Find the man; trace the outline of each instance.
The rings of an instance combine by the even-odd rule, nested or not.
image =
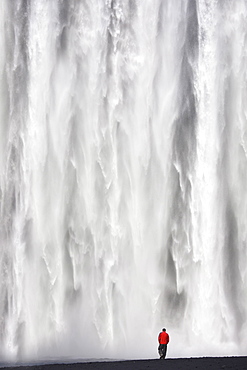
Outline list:
[[[166,329],[164,328],[163,327],[162,332],[159,333],[158,340],[159,343],[158,352],[160,356],[160,359],[165,359],[167,350],[167,345],[169,342],[169,336],[167,332],[166,334]]]

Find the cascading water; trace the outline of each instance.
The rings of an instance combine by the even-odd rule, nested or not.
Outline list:
[[[101,358],[157,357],[157,334],[164,325],[172,338],[168,350],[168,356],[219,355],[246,354],[247,318],[247,187],[247,2],[241,0],[2,0],[0,4],[0,203],[1,216],[0,229],[0,358],[4,360],[31,361],[52,358]]]

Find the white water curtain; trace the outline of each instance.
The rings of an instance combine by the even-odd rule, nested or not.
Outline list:
[[[167,351],[169,357],[246,354],[247,316],[247,225],[247,2],[241,0],[0,0],[0,295],[0,360],[31,361],[100,358],[157,358],[157,335],[164,325],[172,338]]]

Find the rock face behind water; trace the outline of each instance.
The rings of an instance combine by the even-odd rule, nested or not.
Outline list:
[[[2,361],[37,361],[66,358],[116,358],[157,357],[157,334],[165,326],[171,338],[167,354],[174,357],[189,356],[246,355],[247,279],[247,189],[247,122],[246,107],[247,87],[246,38],[247,5],[244,0],[229,1],[189,0],[94,0],[1,0],[0,7],[0,295],[0,357]]]

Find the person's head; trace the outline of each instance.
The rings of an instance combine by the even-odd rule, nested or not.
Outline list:
[[[161,330],[164,332],[166,332],[166,329],[164,328]]]

